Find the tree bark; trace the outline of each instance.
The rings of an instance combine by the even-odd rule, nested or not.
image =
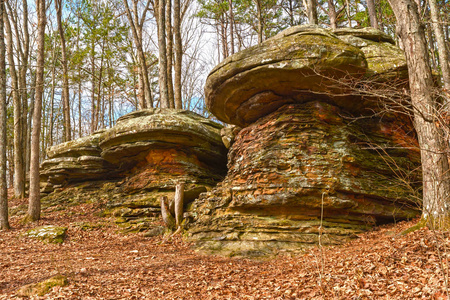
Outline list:
[[[175,213],[176,227],[180,226],[183,220],[183,216],[184,198],[184,183],[181,183],[176,185],[175,196],[174,203],[175,201],[175,210],[174,208]]]
[[[166,26],[165,24],[166,30],[166,43],[167,51],[166,49],[167,59],[167,83],[169,102],[169,108],[175,108],[174,95],[174,91],[172,71],[173,63],[173,42],[172,19],[172,9],[171,0],[166,0],[166,16],[165,20]]]
[[[174,69],[174,94],[175,108],[179,109],[183,109],[181,89],[182,57],[182,44],[181,29],[181,25],[180,0],[174,0],[174,50],[175,54]]]
[[[40,153],[39,145],[41,125],[41,116],[43,92],[44,76],[45,35],[46,19],[46,9],[45,0],[36,0],[37,14],[38,18],[37,37],[36,82],[35,104],[33,116],[33,122],[31,148],[30,179],[30,191],[28,212],[28,216],[31,221],[35,221],[40,219],[40,194],[39,163]]]
[[[233,0],[228,0],[229,8],[229,17],[230,31],[229,29],[230,35],[230,53],[232,56],[235,52],[234,35],[234,24],[235,22],[233,8]]]
[[[55,0],[55,7],[57,14],[57,19],[58,29],[60,37],[61,49],[61,54],[62,58],[61,61],[63,69],[63,105],[64,127],[64,141],[71,141],[71,128],[70,113],[69,92],[69,88],[67,56],[65,37],[65,35],[62,23],[62,0]]]
[[[162,218],[164,222],[169,229],[173,229],[175,226],[175,221],[173,217],[170,212],[169,207],[168,201],[166,196],[162,196],[160,197],[161,207],[161,212]]]
[[[25,198],[25,185],[23,153],[24,153],[23,142],[23,137],[22,106],[20,98],[18,82],[18,78],[16,70],[14,58],[13,39],[11,25],[5,9],[3,12],[3,17],[6,33],[7,49],[8,61],[10,66],[9,71],[11,78],[14,113],[14,195],[18,198]]]
[[[318,25],[318,21],[317,8],[316,0],[307,0],[307,7],[306,5],[308,20],[309,20],[309,24],[316,25]]]
[[[373,0],[367,0],[367,2],[368,16],[370,21],[371,27],[376,28],[374,29],[379,29],[378,21],[376,11],[375,5],[375,1]]]
[[[441,68],[442,75],[444,87],[447,91],[450,91],[450,71],[448,58],[448,52],[446,48],[444,33],[442,25],[442,21],[439,14],[438,6],[436,0],[429,0],[430,11],[431,17],[432,26],[435,36],[437,44],[438,49],[439,64]]]
[[[257,32],[258,36],[258,42],[259,44],[262,43],[263,39],[263,22],[262,13],[261,0],[252,0],[255,2],[257,10],[258,28]]]
[[[447,146],[445,142],[443,133],[441,128],[437,126],[437,118],[438,104],[433,91],[433,80],[429,61],[428,50],[425,36],[424,27],[421,21],[417,4],[410,0],[389,0],[397,20],[397,31],[403,43],[409,72],[409,81],[411,92],[411,101],[414,108],[414,125],[417,132],[421,153],[423,181],[423,218],[428,220],[429,226],[440,227],[448,216],[448,196],[450,192],[449,167],[446,151]]]
[[[6,128],[7,124],[7,108],[6,85],[6,49],[4,31],[4,23],[2,20],[0,23],[0,92],[0,230],[5,230],[10,229],[8,217],[8,206],[7,183],[7,179],[6,175],[7,171],[7,138],[7,132]],[[5,10],[4,0],[0,0],[0,16],[3,16],[4,8]]]
[[[158,9],[158,35],[159,57],[159,78],[160,100],[160,104],[162,108],[168,108],[170,107],[168,91],[167,76],[167,65],[166,42],[165,17],[165,0],[159,0]]]

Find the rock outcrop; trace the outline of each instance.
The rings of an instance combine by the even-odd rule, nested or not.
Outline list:
[[[51,147],[47,152],[48,158],[42,163],[40,172],[41,182],[46,192],[52,191],[55,187],[59,187],[69,183],[86,181],[106,177],[110,177],[114,172],[114,165],[109,163],[101,157],[101,149],[98,142],[103,139],[105,131],[103,130],[90,135],[73,141],[64,143]]]
[[[41,168],[43,192],[48,192],[56,184],[59,192],[64,188],[64,192],[52,193],[43,199],[43,203],[55,200],[69,202],[96,201],[106,203],[106,214],[117,216],[119,222],[128,222],[132,220],[142,223],[158,216],[160,212],[160,196],[173,197],[176,183],[185,182],[185,201],[187,205],[201,193],[207,191],[223,178],[226,172],[226,149],[222,142],[220,132],[221,126],[192,112],[182,110],[160,109],[148,109],[131,113],[118,119],[114,127],[93,135],[53,147],[48,150],[49,159],[43,162]],[[86,166],[86,157],[100,164],[101,168],[92,163]]]
[[[284,31],[261,44],[247,49],[229,57],[211,71],[205,86],[206,103],[210,111],[221,121],[243,127],[274,111],[285,104],[306,102],[316,100],[327,101],[347,110],[360,113],[366,109],[368,114],[367,103],[360,98],[348,97],[349,90],[347,86],[339,84],[338,80],[357,80],[363,77],[378,76],[378,80],[390,78],[398,74],[404,77],[406,70],[406,61],[400,49],[396,48],[386,34],[373,30],[337,30],[335,35],[332,31],[313,26],[295,26]]]
[[[394,77],[404,79],[405,61],[400,51],[391,44],[389,37],[376,30],[341,30],[335,33],[315,27],[308,26],[292,28],[259,45],[243,51],[228,58],[211,72],[205,88],[207,106],[220,120],[244,127],[236,136],[228,155],[228,172],[223,182],[210,192],[201,195],[191,208],[194,213],[188,232],[191,239],[200,249],[210,252],[226,254],[266,254],[284,250],[295,251],[318,242],[320,237],[322,244],[336,244],[376,225],[414,217],[418,212],[415,194],[420,186],[420,157],[411,119],[395,113],[374,114],[372,105],[370,114],[364,98],[349,91],[347,85],[337,86],[340,79],[364,80],[376,77],[379,82]]]

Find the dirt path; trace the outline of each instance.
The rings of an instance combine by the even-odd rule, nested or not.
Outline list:
[[[69,281],[68,286],[53,288],[49,294],[34,299],[446,299],[443,269],[448,271],[447,260],[450,256],[443,245],[450,245],[448,234],[435,234],[425,228],[403,237],[397,234],[415,223],[413,222],[384,227],[376,231],[362,235],[359,239],[343,246],[320,249],[316,248],[304,254],[293,257],[280,257],[263,261],[238,258],[227,258],[203,255],[194,251],[178,237],[167,241],[162,237],[147,238],[140,234],[121,234],[110,220],[94,216],[97,209],[93,204],[83,204],[68,209],[44,212],[40,225],[52,224],[68,227],[66,241],[60,245],[48,244],[21,236],[25,231],[37,225],[19,225],[20,217],[14,216],[11,221],[14,230],[0,233],[0,299],[14,299],[16,290],[25,284],[38,282],[57,274],[66,275]]]

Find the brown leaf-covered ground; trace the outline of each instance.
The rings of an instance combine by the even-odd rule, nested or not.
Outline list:
[[[48,295],[34,299],[447,299],[446,282],[450,252],[446,247],[449,243],[449,234],[422,229],[404,236],[398,233],[414,225],[414,221],[381,227],[374,231],[361,235],[359,239],[338,247],[315,248],[302,254],[262,260],[208,256],[197,253],[178,237],[171,238],[159,237],[146,238],[141,234],[121,234],[111,220],[94,216],[98,208],[93,204],[83,204],[61,210],[44,211],[39,225],[50,224],[68,226],[66,241],[62,245],[47,244],[20,235],[37,224],[20,225],[20,216],[11,217],[12,231],[0,232],[0,299],[14,299],[16,291],[23,285],[42,281],[56,274],[62,274],[68,277],[69,283],[66,287],[54,287]],[[9,204],[14,207],[25,202],[15,201]]]

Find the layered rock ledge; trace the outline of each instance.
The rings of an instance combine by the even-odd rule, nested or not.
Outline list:
[[[392,39],[380,31],[373,29],[340,29],[333,31],[314,26],[297,26],[288,29],[260,44],[230,56],[212,70],[208,77],[205,87],[206,104],[209,110],[221,121],[243,127],[274,111],[285,104],[307,102],[313,100],[319,100],[328,102],[350,111],[371,113],[362,97],[348,96],[352,91],[345,85],[338,83],[342,80],[353,82],[362,78],[379,81],[405,78],[407,74],[406,61],[401,50],[394,46]]]
[[[230,150],[227,177],[214,190],[201,196],[194,204],[195,217],[189,229],[190,240],[195,241],[197,247],[208,252],[236,255],[241,254],[267,254],[282,250],[297,251],[309,245],[317,244],[321,232],[322,244],[338,244],[363,231],[377,225],[412,218],[419,213],[419,204],[414,201],[415,189],[420,186],[420,175],[416,169],[420,160],[419,152],[409,149],[418,147],[414,136],[407,132],[411,127],[409,120],[378,119],[374,118],[357,120],[343,117],[345,113],[337,107],[323,102],[313,101],[308,103],[286,105],[240,131]]]
[[[160,196],[174,197],[175,185],[179,182],[185,182],[185,201],[187,205],[202,193],[210,189],[222,179],[226,172],[226,155],[227,151],[222,142],[220,132],[221,126],[192,112],[183,110],[161,109],[148,109],[131,113],[120,118],[114,127],[96,134],[50,148],[48,152],[49,158],[41,166],[41,179],[44,193],[52,192],[57,182],[56,191],[43,199],[44,202],[59,201],[92,201],[103,202],[106,208],[105,214],[117,216],[119,222],[140,221],[145,222],[158,217],[160,212]],[[97,162],[106,167],[100,168],[93,163],[83,164],[85,157],[92,157],[91,161]]]
[[[207,80],[205,90],[207,106],[218,119],[242,127],[241,131],[230,134],[224,131],[223,136],[231,147],[228,156],[228,172],[224,180],[213,190],[200,196],[194,203],[192,218],[188,231],[189,238],[200,249],[208,252],[235,255],[255,255],[272,254],[281,251],[296,251],[319,242],[323,244],[339,244],[376,225],[412,218],[419,213],[421,180],[419,150],[411,119],[404,112],[383,110],[386,102],[367,91],[355,90],[358,85],[370,88],[379,84],[390,87],[394,93],[399,80],[404,86],[407,75],[405,58],[389,36],[375,29],[340,29],[333,31],[313,26],[298,26],[289,29],[258,45],[231,56],[213,69]]]

